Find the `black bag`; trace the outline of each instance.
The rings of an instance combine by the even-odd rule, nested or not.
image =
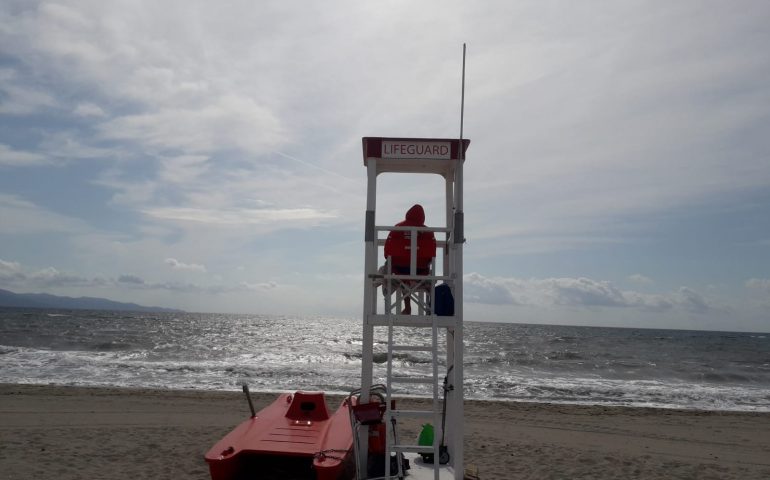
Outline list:
[[[439,316],[454,316],[454,299],[449,285],[445,284],[435,286],[435,314]]]

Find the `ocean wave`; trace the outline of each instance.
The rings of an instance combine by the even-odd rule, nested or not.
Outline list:
[[[521,377],[516,379],[469,379],[466,389],[472,396],[476,395],[509,400],[585,404],[599,404],[672,408],[706,409],[707,410],[770,411],[770,394],[769,390],[747,387],[717,387],[706,384],[684,383],[676,384],[654,381],[626,382],[592,378],[579,379],[571,378],[551,378],[538,381],[530,378]]]
[[[105,351],[126,350],[130,350],[133,348],[131,344],[118,341],[107,341],[86,346],[87,349],[98,351]]]
[[[0,382],[125,386],[152,388],[179,388],[238,390],[245,381],[256,391],[279,391],[296,388],[346,392],[360,384],[361,336],[360,321],[289,317],[170,314],[137,315],[125,313],[89,312],[65,319],[47,317],[44,313],[1,315]],[[579,403],[770,411],[770,345],[764,335],[755,335],[568,327],[468,323],[465,327],[465,390],[467,398],[564,403]],[[393,366],[404,376],[432,375],[431,354],[398,351]],[[375,330],[374,378],[384,382],[387,357],[384,329]],[[395,340],[399,345],[430,339],[423,330],[397,333]],[[410,386],[401,394],[431,395],[431,386]],[[443,354],[439,360],[440,376],[446,370]]]
[[[549,360],[584,360],[585,358],[580,354],[576,352],[570,351],[551,351],[544,354],[544,357]]]
[[[393,353],[393,358],[399,365],[411,365],[432,364],[432,360],[429,354],[423,357],[406,353],[396,352],[398,353]],[[374,352],[372,361],[376,364],[385,364],[387,361],[388,352]],[[342,356],[347,359],[360,361],[362,357],[361,353],[351,352],[343,352]]]

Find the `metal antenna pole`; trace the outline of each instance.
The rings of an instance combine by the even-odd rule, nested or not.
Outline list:
[[[463,47],[462,74],[461,101],[461,107],[460,130],[460,148],[459,157],[461,161],[464,160],[463,143],[464,102],[465,82],[465,75],[466,53],[466,45],[464,42]]]

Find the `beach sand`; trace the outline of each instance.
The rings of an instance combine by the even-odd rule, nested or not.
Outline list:
[[[559,405],[526,403],[468,401],[466,407],[466,463],[476,466],[481,479],[617,479],[621,478],[668,479],[770,479],[770,413],[706,412],[640,408]],[[209,474],[202,455],[219,439],[250,414],[241,392],[176,391],[13,385],[0,385],[0,479],[207,479]],[[272,394],[254,394],[255,408],[260,409],[276,397]],[[418,424],[404,425],[403,438],[417,437]],[[329,408],[336,408],[339,399],[332,400]],[[403,401],[402,407],[419,401]]]

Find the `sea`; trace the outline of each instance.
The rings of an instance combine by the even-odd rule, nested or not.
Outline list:
[[[331,317],[184,313],[143,313],[103,311],[0,309],[0,383],[237,391],[246,383],[252,391],[277,392],[304,389],[346,394],[360,385],[362,327],[360,319]],[[770,334],[758,333],[611,328],[503,323],[465,322],[464,392],[468,399],[716,410],[770,412]],[[433,371],[430,353],[397,353],[393,367],[400,375],[423,376]],[[375,333],[375,378],[385,380],[387,329],[378,327]],[[429,343],[429,329],[397,329],[397,343]],[[430,396],[429,387],[410,389],[409,395]]]

